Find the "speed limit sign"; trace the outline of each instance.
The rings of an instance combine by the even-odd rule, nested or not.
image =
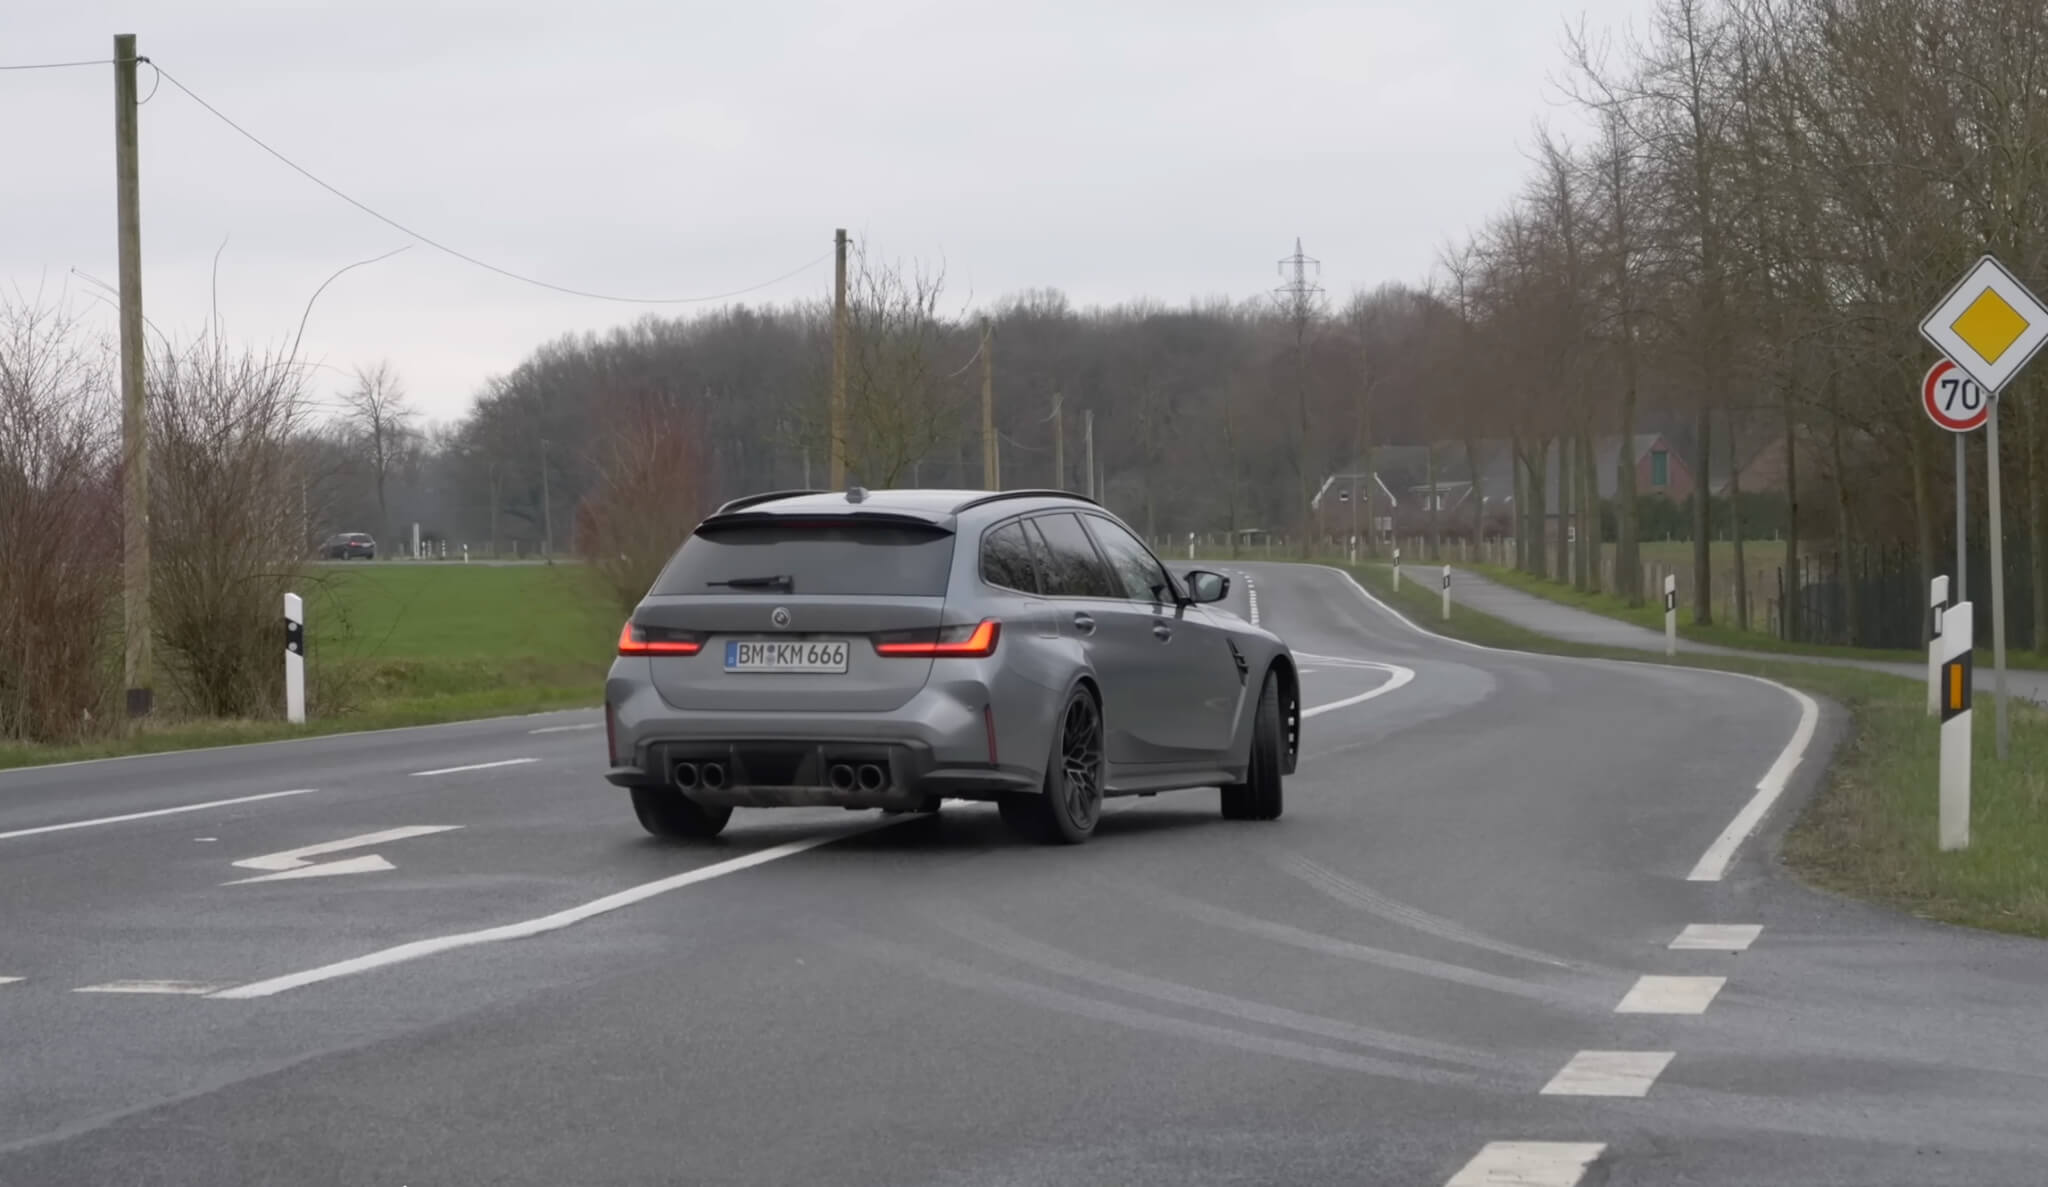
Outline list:
[[[1923,405],[1930,418],[1941,428],[1957,433],[1971,432],[1983,426],[1988,418],[1991,401],[1984,389],[1949,359],[1944,358],[1930,369],[1923,382]]]

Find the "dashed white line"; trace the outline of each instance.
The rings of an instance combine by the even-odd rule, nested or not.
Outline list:
[[[234,1000],[265,997],[309,985],[361,973],[465,947],[531,937],[570,926],[668,892],[758,866],[836,841],[912,819],[907,816],[886,818],[852,829],[828,833],[793,841],[636,886],[549,915],[497,927],[418,940],[308,970],[219,990],[210,997]]]
[[[499,768],[536,763],[538,759],[530,757],[518,758],[413,772],[412,777],[427,777]]]
[[[1703,1013],[1725,984],[1727,978],[1716,976],[1669,976],[1647,975],[1639,978],[1615,1009],[1616,1013],[1643,1014],[1694,1015]]]
[[[16,984],[23,982],[26,978],[7,976],[0,976],[0,985]]]
[[[266,793],[113,816],[17,830],[0,834],[0,840],[11,839],[126,822],[301,795],[309,794],[318,789],[306,788]]]
[[[1602,1096],[1609,1097],[1643,1097],[1676,1054],[1668,1051],[1588,1051],[1579,1051],[1539,1092],[1544,1095]]]
[[[592,730],[602,728],[602,722],[595,722],[537,728],[527,731],[529,735],[541,735],[566,732],[574,732]]]
[[[1590,1165],[1605,1151],[1605,1143],[1499,1141],[1489,1143],[1448,1182],[1446,1187],[1576,1187]]]
[[[1256,584],[1249,573],[1243,574],[1247,591],[1250,623],[1255,626],[1260,625],[1260,617],[1259,604]]]
[[[1748,924],[1696,924],[1689,924],[1668,946],[1671,950],[1703,950],[1737,952],[1747,950],[1760,935],[1763,926]]]
[[[214,993],[222,988],[222,984],[179,980],[126,980],[79,987],[72,991],[79,993],[175,995],[202,996]]]

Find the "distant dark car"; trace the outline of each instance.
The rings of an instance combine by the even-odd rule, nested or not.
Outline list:
[[[322,544],[321,555],[324,559],[345,560],[358,558],[374,560],[376,547],[375,542],[369,535],[362,533],[344,533],[331,536]]]

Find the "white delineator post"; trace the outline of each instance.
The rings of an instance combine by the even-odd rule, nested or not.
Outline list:
[[[1443,619],[1448,621],[1451,615],[1451,568],[1450,564],[1445,564],[1442,569],[1441,583],[1442,615]]]
[[[417,560],[421,558],[420,548],[421,544],[420,525],[416,522],[411,525],[411,547],[410,554],[412,558]]]
[[[287,593],[283,597],[285,625],[285,683],[287,720],[294,724],[303,724],[305,719],[304,636],[303,602],[299,595]]]
[[[1397,546],[1393,551],[1393,589],[1398,592],[1401,580],[1401,551]]]
[[[1189,532],[1187,538],[1187,556],[1190,561],[1195,560],[1196,546],[1196,533]]]
[[[1676,656],[1677,599],[1677,586],[1675,574],[1667,574],[1664,579],[1665,638],[1667,656]]]
[[[1927,711],[1930,717],[1939,716],[1941,691],[1940,678],[1940,640],[1943,627],[1943,616],[1949,601],[1949,577],[1936,576],[1931,582],[1930,603],[1932,614],[1932,635],[1929,642],[1928,667]]]
[[[1943,626],[1938,642],[1941,670],[1938,841],[1942,851],[1966,849],[1969,843],[1973,681],[1972,647],[1973,643],[1972,603],[1965,601],[1949,607],[1943,612]]]

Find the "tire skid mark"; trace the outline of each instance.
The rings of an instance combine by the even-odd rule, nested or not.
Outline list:
[[[1587,965],[1497,940],[1467,928],[1453,920],[1438,916],[1390,898],[1302,855],[1288,855],[1280,863],[1282,869],[1338,901],[1386,920],[1438,938],[1523,960],[1563,969],[1587,969]]]

